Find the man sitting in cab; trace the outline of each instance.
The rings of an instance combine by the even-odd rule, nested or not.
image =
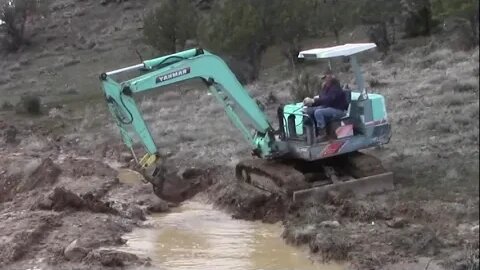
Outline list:
[[[349,105],[347,99],[347,97],[340,84],[331,70],[324,73],[322,79],[324,82],[318,96],[313,98],[306,97],[303,102],[307,108],[306,112],[316,123],[317,135],[320,139],[326,137],[327,133],[326,130],[326,126],[329,122],[343,118],[346,114]]]

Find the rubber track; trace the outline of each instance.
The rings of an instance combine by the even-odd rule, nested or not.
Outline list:
[[[307,190],[316,186],[319,182],[314,182],[310,183],[305,180],[305,175],[300,171],[295,169],[293,165],[279,161],[252,158],[240,161],[236,167],[236,176],[239,181],[245,181],[242,175],[242,171],[246,171],[251,180],[253,175],[263,176],[263,181],[270,181],[267,186],[255,184],[255,181],[246,183],[264,191],[275,194],[291,196],[294,192],[302,190]],[[335,169],[340,170],[350,176],[357,179],[383,174],[387,172],[383,166],[380,160],[373,156],[359,152],[354,152],[344,156],[343,158],[336,160]],[[321,186],[334,188],[337,185],[334,183],[321,185]],[[269,186],[277,186],[274,190]]]
[[[260,159],[247,159],[239,162],[236,167],[236,175],[238,180],[243,181],[242,176],[242,171],[245,170],[250,177],[254,174],[265,177],[272,181],[280,190],[281,193],[291,195],[294,191],[311,187],[306,181],[303,174],[288,164],[284,164],[277,161],[273,161]],[[265,190],[272,193],[278,193],[279,190]],[[256,185],[248,183],[263,190],[265,189]]]

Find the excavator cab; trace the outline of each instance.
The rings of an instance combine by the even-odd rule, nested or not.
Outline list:
[[[382,95],[374,93],[368,93],[364,83],[364,79],[357,61],[357,54],[375,48],[375,44],[369,43],[364,44],[348,44],[327,48],[312,49],[300,52],[299,57],[308,60],[328,60],[341,57],[343,58],[347,57],[353,68],[356,80],[356,89],[343,88],[349,105],[344,117],[331,121],[327,124],[328,140],[335,140],[355,137],[360,136],[366,140],[364,144],[371,144],[367,141],[372,138],[379,143],[388,143],[391,135],[387,115],[385,99]],[[305,113],[308,108],[301,102],[281,106],[278,110],[279,129],[283,137],[287,140],[305,141],[306,145],[313,145],[320,142],[314,138],[316,138],[315,120]],[[378,124],[382,124],[382,128],[378,128]]]

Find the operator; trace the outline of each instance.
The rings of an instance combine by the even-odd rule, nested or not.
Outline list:
[[[320,93],[312,99],[313,98],[306,97],[303,102],[307,107],[306,113],[316,121],[317,136],[322,137],[326,137],[326,126],[328,122],[340,119],[346,115],[346,111],[348,108],[348,103],[346,95],[337,79],[331,70],[327,70],[322,77],[323,83]]]

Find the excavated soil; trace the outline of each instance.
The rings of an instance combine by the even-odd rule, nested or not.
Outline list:
[[[479,253],[479,205],[478,139],[479,125],[478,50],[458,51],[448,47],[442,35],[399,41],[385,59],[375,55],[365,65],[367,83],[385,96],[394,134],[389,145],[369,152],[383,159],[385,167],[394,172],[396,188],[394,192],[357,199],[354,194],[330,194],[323,200],[294,205],[277,197],[260,193],[235,181],[233,167],[238,161],[250,155],[250,148],[202,85],[183,85],[137,99],[161,152],[167,156],[170,179],[184,179],[195,182],[201,194],[236,218],[283,223],[283,237],[289,244],[307,247],[317,260],[337,260],[350,262],[351,269],[478,269]],[[149,265],[149,259],[117,251],[113,247],[125,244],[122,235],[142,225],[148,213],[168,211],[170,205],[154,196],[150,184],[120,182],[117,170],[132,167],[133,156],[124,148],[99,90],[98,76],[101,72],[139,63],[136,47],[147,57],[155,55],[141,41],[142,16],[156,1],[84,1],[62,0],[52,2],[49,16],[28,27],[28,32],[36,32],[31,46],[16,53],[1,54],[0,64],[0,269],[104,269],[108,267],[140,269]],[[281,63],[263,70],[259,81],[248,86],[249,92],[264,104],[266,114],[274,120],[278,104],[290,102],[291,71]],[[40,98],[42,115],[26,115],[19,98],[26,93]],[[339,77],[347,83],[353,78],[340,72]],[[141,146],[135,145],[135,152],[141,156]]]
[[[52,142],[50,135],[45,136],[26,125],[14,123],[17,129],[21,131],[16,137],[17,144],[3,144],[0,148],[0,163],[2,167],[0,174],[0,215],[1,219],[0,240],[0,269],[103,269],[107,267],[128,267],[136,269],[150,266],[150,259],[114,250],[114,246],[126,244],[121,236],[142,224],[149,212],[167,212],[170,206],[153,195],[150,184],[137,183],[133,186],[119,181],[117,169],[130,165],[120,158],[120,151],[116,156],[119,160],[106,157],[104,149],[100,149],[88,157],[79,155],[80,149],[71,146],[63,136]],[[30,142],[32,136],[43,143]],[[116,153],[115,146],[109,146],[111,153]],[[14,124],[2,120],[2,124]],[[22,146],[22,142],[29,144]]]

